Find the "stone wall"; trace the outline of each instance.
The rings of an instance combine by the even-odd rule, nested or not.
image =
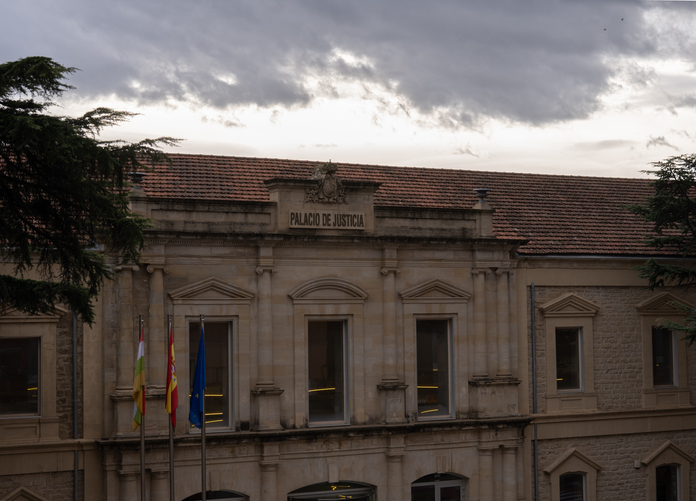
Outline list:
[[[654,433],[650,434],[618,435],[607,437],[593,437],[539,442],[539,461],[540,471],[539,482],[540,500],[550,500],[549,475],[543,472],[544,468],[553,463],[569,449],[574,448],[601,467],[597,474],[596,500],[629,501],[647,499],[647,467],[643,465],[635,469],[635,461],[640,460],[662,445],[665,441],[670,440],[689,454],[696,455],[696,433]],[[692,463],[690,471],[690,489],[692,500],[696,489],[696,464]]]
[[[60,420],[59,435],[61,439],[82,438],[82,420],[78,418],[78,437],[73,437],[73,395],[72,328],[72,313],[66,313],[60,319],[57,326],[56,345],[56,396],[57,414]],[[83,385],[83,363],[82,322],[78,320],[77,331],[77,360],[78,416],[83,414],[83,397],[82,393]]]
[[[545,404],[546,386],[546,345],[545,318],[538,308],[545,303],[566,293],[573,293],[596,304],[600,307],[593,321],[594,341],[593,345],[594,377],[598,411],[622,411],[642,409],[643,367],[641,317],[635,306],[658,293],[637,287],[556,287],[536,286],[536,326],[538,409],[540,413],[546,412]],[[696,357],[696,343],[687,349],[687,357],[690,366],[689,381],[692,405],[696,400],[696,370],[692,367]],[[695,293],[670,290],[677,296],[695,304]],[[528,342],[529,354],[529,377],[532,378],[531,349],[531,335]],[[528,312],[530,307],[531,295],[528,287]],[[532,386],[530,382],[530,400],[532,396]]]
[[[74,481],[74,473],[71,471],[67,472],[58,472],[5,476],[0,475],[0,498],[2,498],[19,487],[23,487],[35,494],[43,497],[49,501],[72,501],[74,493],[73,487]],[[79,491],[78,497],[80,501],[84,501],[84,472],[80,470],[78,475]]]

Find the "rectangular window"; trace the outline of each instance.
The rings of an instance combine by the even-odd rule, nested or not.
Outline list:
[[[676,344],[674,338],[674,334],[671,330],[660,327],[652,327],[652,350],[653,386],[675,386],[675,357],[674,349]]]
[[[40,338],[1,338],[0,343],[0,415],[37,415],[40,411],[39,403],[40,399]]]
[[[557,391],[582,390],[582,330],[579,328],[556,328],[555,332],[556,350],[556,380]]]
[[[560,476],[559,480],[560,494],[560,501],[585,501],[585,475],[578,473],[569,473]]]
[[[655,472],[656,488],[656,501],[680,501],[679,474],[679,465],[663,465],[656,468]]]
[[[451,416],[450,353],[450,337],[449,320],[417,320],[416,324],[417,338],[417,383],[418,417],[423,418],[447,416]]]
[[[346,422],[347,394],[346,382],[347,380],[345,355],[346,351],[345,321],[308,321],[308,378],[309,424],[333,422]]]
[[[205,416],[206,428],[231,428],[233,423],[231,408],[232,397],[231,390],[231,356],[232,322],[209,322],[204,322],[206,371]],[[189,388],[191,394],[196,365],[200,335],[200,322],[190,322],[189,327]]]

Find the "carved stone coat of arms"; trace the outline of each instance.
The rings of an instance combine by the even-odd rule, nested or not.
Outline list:
[[[310,202],[329,203],[342,204],[346,203],[346,191],[340,178],[334,175],[338,167],[330,162],[315,169],[310,179],[316,180],[316,184],[307,188],[306,192],[305,201]]]

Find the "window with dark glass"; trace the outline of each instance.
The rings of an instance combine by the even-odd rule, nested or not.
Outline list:
[[[465,498],[465,488],[464,479],[456,475],[450,474],[433,474],[422,477],[411,484],[411,501],[463,501]]]
[[[40,338],[0,338],[0,415],[36,415],[40,413]]]
[[[652,327],[652,349],[653,383],[654,386],[675,386],[675,370],[674,346],[674,334],[671,330],[660,327]]]
[[[679,488],[679,465],[663,465],[656,468],[655,472],[656,488],[656,501],[680,501]]]
[[[230,379],[232,322],[220,322],[204,321],[206,373],[205,414],[206,428],[228,428],[232,427],[231,410],[231,405],[232,400]],[[190,322],[189,327],[189,390],[192,390],[201,330],[199,322]]]
[[[449,321],[444,319],[436,320],[417,320],[417,382],[418,418],[446,416],[451,416],[450,356],[449,335]]]
[[[332,422],[345,422],[347,402],[345,346],[345,321],[308,321],[308,384],[309,424]]]
[[[558,391],[577,390],[582,390],[582,330],[578,328],[556,328],[555,334],[556,348],[556,386]]]
[[[289,493],[287,500],[290,501],[309,500],[322,501],[337,501],[341,500],[362,501],[376,501],[376,488],[370,485],[357,482],[343,481],[332,483],[321,483],[301,488]]]
[[[560,496],[560,501],[585,501],[585,475],[578,473],[568,473],[560,476],[559,480]]]

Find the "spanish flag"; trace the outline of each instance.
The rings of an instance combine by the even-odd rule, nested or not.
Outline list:
[[[144,358],[143,324],[141,320],[140,325],[140,335],[138,351],[135,367],[135,374],[133,387],[134,413],[132,430],[135,431],[141,425],[142,417],[145,413],[145,381]]]
[[[176,428],[176,411],[178,404],[178,399],[177,380],[175,364],[175,354],[173,340],[173,328],[170,320],[169,327],[169,348],[168,357],[166,390],[165,409],[170,415],[171,422],[173,428]]]

